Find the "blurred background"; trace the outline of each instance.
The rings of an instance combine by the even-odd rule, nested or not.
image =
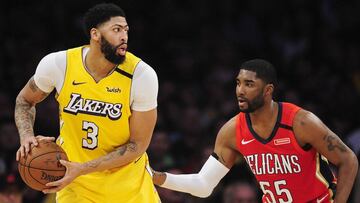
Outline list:
[[[313,1],[295,0],[290,1],[238,0],[207,1],[203,0],[165,0],[159,1],[123,0],[114,2],[125,10],[130,28],[129,37],[129,49],[154,68],[158,75],[160,85],[159,89],[158,106],[159,115],[156,129],[148,151],[152,167],[158,170],[167,170],[176,173],[190,173],[197,172],[213,150],[217,132],[226,121],[239,112],[235,95],[236,76],[241,62],[255,58],[263,58],[273,63],[277,70],[280,83],[277,89],[276,100],[292,102],[316,114],[358,154],[360,150],[360,39],[360,1],[350,0],[346,1],[326,0]],[[15,160],[15,153],[19,145],[19,140],[13,117],[15,99],[18,93],[34,73],[38,63],[48,53],[83,45],[88,43],[82,29],[82,16],[88,8],[103,1],[87,0],[70,1],[60,0],[47,1],[43,0],[31,1],[12,0],[2,2],[0,8],[0,37],[1,41],[0,60],[0,163],[1,188],[0,195],[13,195],[16,203],[16,196],[23,196],[23,202],[51,202],[51,198],[24,186],[17,175],[17,164]],[[187,203],[214,202],[218,203],[258,202],[260,193],[249,170],[241,160],[214,191],[213,195],[206,199],[195,198],[188,195],[159,188],[159,192],[164,203]],[[36,135],[58,136],[58,108],[53,94],[37,106],[37,116],[35,126]],[[348,202],[360,202],[353,194]],[[353,193],[358,193],[359,188],[355,187]]]

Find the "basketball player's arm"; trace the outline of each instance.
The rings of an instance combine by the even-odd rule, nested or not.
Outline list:
[[[333,132],[316,116],[310,112],[304,110],[300,110],[295,117],[294,124],[294,131],[299,144],[303,146],[307,143],[316,149],[319,153],[323,155],[332,163],[338,167],[338,171],[337,186],[336,191],[335,202],[347,202],[348,197],[352,188],[357,173],[358,167],[358,162],[356,156],[351,149],[347,147],[337,135]]]
[[[207,197],[211,194],[213,190],[223,177],[227,174],[230,169],[234,164],[237,157],[239,155],[235,149],[235,119],[233,118],[224,125],[219,132],[217,136],[215,147],[215,152],[209,158],[198,173],[194,174],[173,174],[161,172],[153,171],[153,180],[155,184],[165,188],[181,192],[189,193],[195,196],[202,197]]]
[[[157,115],[157,108],[144,112],[137,111],[133,111],[130,120],[130,137],[129,141],[125,144],[121,146],[114,151],[104,156],[94,160],[85,163],[81,165],[80,169],[81,175],[82,175],[98,171],[120,167],[128,164],[134,161],[138,158],[145,153],[150,143],[154,128],[156,123]]]
[[[33,127],[35,120],[35,113],[36,115],[35,105],[45,99],[49,94],[49,93],[44,92],[38,88],[34,80],[33,76],[27,83],[23,89],[21,90],[16,99],[15,110],[15,122],[19,133],[20,139],[20,143],[21,145],[16,154],[16,160],[19,160],[19,158],[25,156],[30,150],[32,144],[36,146],[38,145],[38,142],[34,135]]]
[[[61,179],[47,184],[47,186],[51,186],[52,188],[42,192],[49,193],[57,192],[67,185],[77,177],[85,174],[112,169],[118,170],[117,169],[128,164],[138,164],[137,160],[142,158],[149,145],[153,132],[157,118],[157,106],[158,84],[158,79],[155,71],[149,65],[140,60],[134,72],[130,95],[131,115],[129,119],[129,126],[130,134],[128,142],[117,148],[105,155],[93,160],[83,163],[71,162],[62,160],[60,161],[67,169],[65,176]],[[115,135],[119,132],[113,132]]]
[[[143,155],[147,149],[150,143],[154,128],[156,123],[157,115],[157,108],[151,110],[143,112],[137,111],[133,111],[130,120],[130,137],[129,141],[125,144],[119,147],[115,150],[105,155],[93,160],[83,163],[71,162],[60,160],[61,164],[63,164],[67,169],[65,176],[60,180],[48,183],[45,185],[53,188],[43,190],[44,193],[54,193],[60,190],[73,181],[76,177],[90,173],[102,171],[121,167],[135,161]]]

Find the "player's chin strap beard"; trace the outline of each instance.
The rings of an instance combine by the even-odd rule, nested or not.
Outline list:
[[[127,43],[124,42],[119,45],[115,46],[114,46],[104,38],[102,37],[100,41],[100,47],[101,51],[104,55],[105,58],[109,61],[114,64],[120,64],[124,62],[125,58],[125,56],[117,55],[116,53],[118,48],[123,45]]]

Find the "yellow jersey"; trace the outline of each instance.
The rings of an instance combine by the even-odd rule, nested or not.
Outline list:
[[[84,46],[67,50],[67,57],[65,77],[63,86],[57,97],[59,105],[60,117],[60,133],[57,142],[65,151],[70,161],[83,163],[105,155],[111,152],[128,141],[130,136],[129,119],[131,115],[130,104],[130,97],[132,78],[136,65],[142,60],[127,51],[125,61],[116,67],[109,75],[97,82],[92,77],[87,71],[83,61]],[[160,201],[150,175],[146,170],[148,163],[148,158],[146,153],[133,162],[119,168],[92,173],[78,177],[70,184],[57,194],[57,202],[74,202],[78,203],[83,202],[100,202],[104,203],[123,202],[135,203],[140,202],[158,203]]]

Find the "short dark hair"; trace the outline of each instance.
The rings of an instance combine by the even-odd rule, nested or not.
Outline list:
[[[83,20],[84,26],[83,24],[85,34],[90,38],[90,30],[93,28],[97,27],[102,24],[108,21],[112,17],[120,16],[125,17],[125,12],[118,6],[112,3],[102,3],[96,5],[88,10],[85,14]]]
[[[255,59],[244,62],[241,66],[240,69],[241,70],[242,69],[254,72],[256,73],[257,78],[259,78],[265,82],[267,84],[271,84],[276,85],[277,81],[276,71],[273,65],[269,62],[265,60],[261,59]]]

